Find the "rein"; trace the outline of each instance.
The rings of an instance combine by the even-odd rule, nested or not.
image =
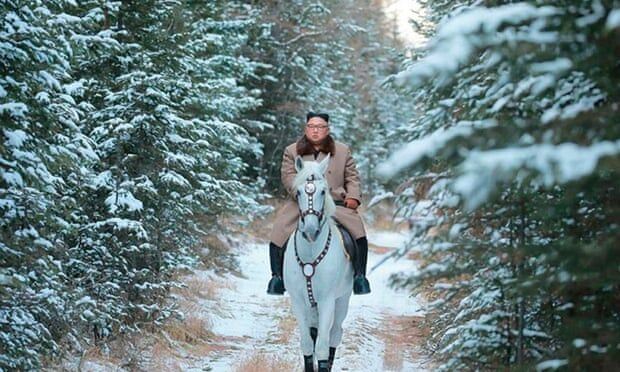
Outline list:
[[[328,252],[331,240],[332,233],[330,228],[325,246],[321,252],[318,256],[313,262],[309,263],[304,263],[300,258],[298,253],[297,244],[297,230],[295,230],[294,243],[295,255],[296,259],[302,270],[302,272],[306,280],[309,302],[310,300],[311,307],[316,307],[317,305],[316,300],[315,302],[312,286],[312,278],[315,273],[316,266],[320,263]]]

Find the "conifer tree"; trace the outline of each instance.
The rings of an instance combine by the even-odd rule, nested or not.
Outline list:
[[[103,340],[119,331],[136,330],[146,323],[158,323],[176,311],[162,304],[169,287],[176,285],[169,276],[171,272],[195,264],[195,250],[204,248],[203,238],[222,229],[219,218],[227,214],[252,215],[259,212],[260,186],[249,174],[247,159],[261,157],[261,147],[246,129],[252,124],[245,115],[260,105],[257,91],[247,88],[248,80],[261,77],[255,71],[259,64],[244,55],[250,26],[255,22],[256,10],[240,3],[92,1],[11,1],[1,4],[3,41],[0,82],[2,129],[0,197],[3,218],[0,245],[0,351],[0,368],[29,370],[39,368],[40,357],[59,351],[58,343],[68,341],[77,348],[87,339]]]
[[[131,326],[136,321],[159,320],[171,315],[170,310],[159,306],[170,283],[167,278],[171,271],[193,263],[192,249],[201,246],[204,235],[218,230],[217,218],[226,213],[246,213],[259,209],[254,195],[258,192],[240,177],[247,168],[240,155],[246,152],[261,153],[243,127],[234,121],[240,119],[240,113],[260,104],[250,96],[242,97],[248,90],[238,83],[254,68],[252,62],[234,54],[244,41],[244,21],[223,20],[225,6],[214,4],[190,3],[186,7],[176,3],[153,1],[148,3],[122,3],[115,13],[108,13],[118,47],[111,55],[102,49],[103,59],[86,54],[83,59],[100,63],[92,71],[106,71],[109,75],[95,75],[89,96],[95,99],[87,120],[88,133],[97,144],[100,161],[95,166],[96,175],[88,186],[93,190],[89,201],[92,213],[75,250],[79,257],[75,269],[85,277],[104,286],[91,289],[91,297],[99,296],[96,309],[90,309],[96,335],[107,336],[117,327]],[[101,253],[107,258],[103,261],[92,259]],[[204,225],[198,223],[198,216],[204,216]]]
[[[404,131],[414,140],[397,152],[384,170],[386,175],[407,168],[416,192],[402,198],[406,211],[434,217],[434,223],[426,223],[416,232],[427,248],[427,265],[416,277],[400,276],[396,282],[406,285],[432,284],[442,298],[434,303],[441,315],[436,318],[435,338],[446,369],[464,368],[493,369],[514,365],[542,370],[568,366],[572,369],[597,367],[607,369],[618,363],[617,291],[620,280],[617,271],[618,212],[617,207],[619,135],[612,123],[618,120],[618,35],[620,24],[619,4],[615,1],[493,2],[485,6],[460,3],[454,8],[441,1],[429,2],[432,17],[440,20],[428,51],[408,69],[394,77],[408,90],[417,89],[424,109]]]
[[[65,271],[67,236],[75,232],[76,227],[71,224],[72,200],[69,196],[75,181],[89,174],[80,164],[97,159],[90,140],[81,133],[79,125],[84,110],[78,104],[82,83],[72,76],[71,66],[72,50],[70,43],[71,31],[82,20],[67,15],[62,10],[68,3],[63,1],[8,1],[3,3],[0,21],[3,45],[0,49],[0,118],[2,125],[0,196],[2,215],[0,237],[0,369],[32,370],[38,368],[38,355],[58,350],[57,340],[67,331],[72,317],[72,294],[66,292],[67,278]]]

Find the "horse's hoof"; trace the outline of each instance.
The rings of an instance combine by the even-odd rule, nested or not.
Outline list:
[[[309,356],[304,355],[304,372],[314,372],[314,360],[313,355],[309,355]]]
[[[362,275],[359,275],[354,278],[353,286],[353,290],[354,294],[358,295],[367,294],[371,292],[369,283],[366,277]]]
[[[329,372],[330,370],[329,361],[327,360],[319,360],[318,363],[318,372]]]
[[[284,284],[282,278],[277,276],[273,276],[269,282],[268,285],[267,293],[273,295],[283,295],[285,290]]]
[[[329,371],[331,372],[332,370],[335,357],[336,349],[335,347],[330,347],[329,350],[329,356],[328,360],[329,366]]]

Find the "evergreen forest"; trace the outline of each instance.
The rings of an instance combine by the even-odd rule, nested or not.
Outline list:
[[[363,181],[364,209],[388,202],[396,219],[409,223],[409,243],[397,253],[403,257],[414,247],[421,252],[422,268],[392,275],[392,286],[428,296],[425,345],[440,370],[614,370],[620,366],[620,0],[408,0],[417,6],[406,25],[420,37],[405,41],[394,16],[382,11],[388,0],[211,0],[1,0],[0,15],[0,371],[41,370],[46,362],[88,344],[103,344],[118,336],[158,327],[183,313],[164,299],[180,285],[174,273],[197,266],[213,235],[226,234],[231,225],[245,226],[274,212],[273,201],[287,197],[279,176],[283,149],[303,135],[306,111],[328,112],[333,138],[350,146]],[[208,262],[211,266],[226,265],[227,254]]]

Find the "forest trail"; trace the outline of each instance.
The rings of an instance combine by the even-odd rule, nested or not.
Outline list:
[[[236,269],[225,273],[212,270],[197,270],[178,279],[188,287],[173,292],[169,301],[176,302],[185,314],[185,319],[168,321],[163,327],[112,347],[107,356],[103,356],[100,350],[88,352],[77,370],[88,371],[148,370],[169,371],[251,371],[302,371],[302,359],[296,322],[291,312],[288,295],[274,296],[266,295],[266,285],[270,276],[267,240],[245,234],[228,238]],[[419,264],[410,256],[398,260],[390,259],[370,272],[375,266],[404,244],[407,235],[401,232],[368,228],[369,249],[368,267],[372,293],[364,296],[352,296],[349,313],[345,321],[343,342],[337,350],[334,371],[430,371],[430,359],[421,347],[428,333],[420,327],[424,316],[421,306],[423,299],[410,297],[407,292],[389,288],[388,279],[392,273],[401,271],[414,272]]]
[[[218,292],[209,308],[217,308],[219,312],[205,315],[209,316],[212,326],[211,330],[219,340],[218,345],[209,355],[186,364],[181,369],[189,371],[201,371],[205,365],[211,365],[213,371],[241,371],[298,370],[302,359],[299,347],[299,338],[295,320],[291,313],[288,296],[270,296],[265,293],[269,272],[267,242],[239,240],[235,249],[241,270],[240,275],[227,275],[219,277],[207,272],[197,273],[202,279],[217,283]],[[389,261],[369,274],[373,292],[366,296],[352,296],[350,310],[344,325],[345,332],[343,344],[339,347],[333,371],[425,371],[420,337],[412,332],[412,324],[420,321],[423,316],[418,299],[411,298],[404,292],[398,292],[387,287],[388,276],[394,271],[411,270],[415,262],[405,259],[398,261]],[[386,246],[385,242],[397,240],[401,234],[369,231],[369,240],[372,244],[369,260],[369,269],[390,254],[395,247]]]

